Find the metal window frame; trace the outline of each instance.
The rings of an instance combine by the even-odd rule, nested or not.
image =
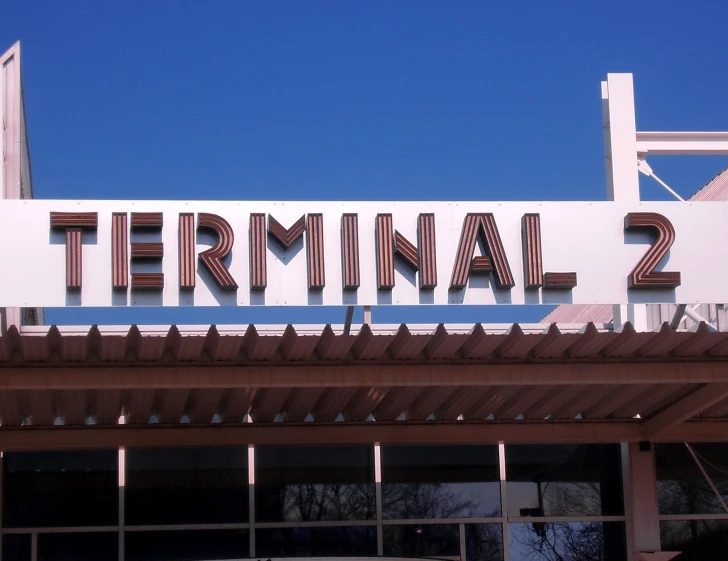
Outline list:
[[[119,525],[107,526],[91,526],[8,528],[4,527],[2,517],[2,489],[4,469],[0,469],[0,548],[2,544],[2,536],[8,534],[31,534],[31,561],[37,561],[38,534],[78,533],[119,533],[119,561],[125,561],[124,540],[126,532],[229,530],[249,530],[249,558],[256,558],[255,529],[322,528],[349,527],[376,527],[377,555],[384,556],[384,526],[395,526],[451,525],[458,526],[459,536],[459,561],[467,561],[466,525],[500,524],[502,540],[503,561],[510,561],[509,541],[509,524],[541,522],[551,523],[616,522],[626,523],[627,515],[611,516],[566,516],[534,517],[508,516],[506,459],[505,442],[498,442],[498,464],[500,491],[501,515],[493,517],[464,517],[421,519],[384,519],[382,509],[382,477],[381,444],[375,441],[372,445],[374,457],[374,480],[376,492],[376,518],[362,520],[289,521],[281,522],[257,522],[255,508],[256,454],[254,445],[248,444],[248,522],[242,523],[129,525],[125,524],[125,509],[126,451],[123,447],[118,449]],[[710,515],[661,515],[658,520],[728,520],[728,514]],[[482,446],[493,446],[484,442]],[[121,417],[120,424],[125,422]]]

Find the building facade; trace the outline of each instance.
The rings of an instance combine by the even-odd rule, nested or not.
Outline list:
[[[343,325],[106,327],[45,326],[41,307],[3,307],[0,343],[0,541],[3,561],[188,561],[301,558],[428,558],[468,561],[651,561],[724,559],[728,548],[728,335],[723,304],[684,305],[662,300],[659,304],[561,305],[541,323],[525,325],[372,325],[366,311],[364,325],[352,325],[350,314]],[[637,173],[646,153],[728,153],[725,137],[635,132],[631,76],[613,75],[603,85],[609,198],[639,201]],[[17,45],[0,58],[0,109],[4,121],[2,189],[4,199],[33,199]],[[126,213],[114,213],[113,248],[114,289],[126,289],[135,248],[127,238]],[[88,221],[66,231],[67,294],[75,306],[81,286],[81,260],[72,260],[91,218],[63,215],[57,220]],[[387,244],[392,253],[378,264],[378,290],[394,284],[395,256],[421,268],[419,249],[396,231]],[[315,216],[296,230],[262,218],[263,259],[267,234],[278,241],[277,257],[304,234],[324,236]],[[473,257],[471,249],[461,275],[480,272],[508,285],[496,253]],[[228,282],[229,271],[215,267],[227,254],[205,251],[199,257],[219,283]],[[359,253],[344,256],[345,289],[359,286]],[[184,218],[179,218],[179,262],[191,247],[191,280],[179,269],[180,284],[195,281],[194,243],[183,245]],[[309,287],[323,281],[323,269],[312,267],[318,242],[306,237]],[[722,200],[725,172],[698,193],[695,200]],[[576,273],[558,273],[556,289],[576,287]],[[479,215],[487,244],[496,236],[486,215]],[[161,226],[161,213],[136,224],[140,229]],[[137,243],[142,257],[157,257],[157,249]],[[225,226],[206,215],[223,241]],[[354,244],[354,235],[345,230],[342,244]],[[482,226],[474,220],[473,247]],[[391,267],[391,279],[382,274],[382,262]],[[428,215],[420,215],[421,226],[426,232]]]

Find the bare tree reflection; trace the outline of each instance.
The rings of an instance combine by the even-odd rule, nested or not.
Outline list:
[[[376,518],[375,485],[367,483],[358,484],[305,484],[287,485],[279,487],[279,498],[273,502],[279,503],[282,514],[282,520],[291,521],[355,520],[366,520]]]
[[[605,540],[602,523],[594,522],[585,523],[544,523],[537,525],[516,524],[512,526],[513,541],[515,546],[510,558],[514,561],[616,561],[623,558],[610,555],[605,547]]]

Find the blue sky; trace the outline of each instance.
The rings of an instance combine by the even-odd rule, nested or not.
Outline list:
[[[178,0],[108,2],[73,1],[6,2],[0,13],[0,51],[22,40],[25,96],[36,198],[412,200],[597,200],[605,198],[599,83],[609,72],[634,72],[639,130],[728,130],[728,80],[723,69],[728,61],[724,29],[728,6],[720,2],[525,2],[237,1],[193,2]],[[343,310],[156,310],[48,310],[47,321],[55,323],[153,323],[342,322]],[[457,310],[374,310],[375,322],[428,321],[534,321],[548,310],[510,307]],[[726,157],[652,159],[655,172],[686,197],[728,165]],[[666,194],[650,180],[643,183],[643,199],[665,199]]]

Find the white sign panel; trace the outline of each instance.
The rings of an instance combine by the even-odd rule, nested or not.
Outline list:
[[[285,202],[83,201],[0,201],[0,257],[4,266],[0,281],[0,306],[42,307],[185,306],[430,305],[684,303],[728,302],[728,265],[722,249],[728,237],[728,203],[507,202]]]

